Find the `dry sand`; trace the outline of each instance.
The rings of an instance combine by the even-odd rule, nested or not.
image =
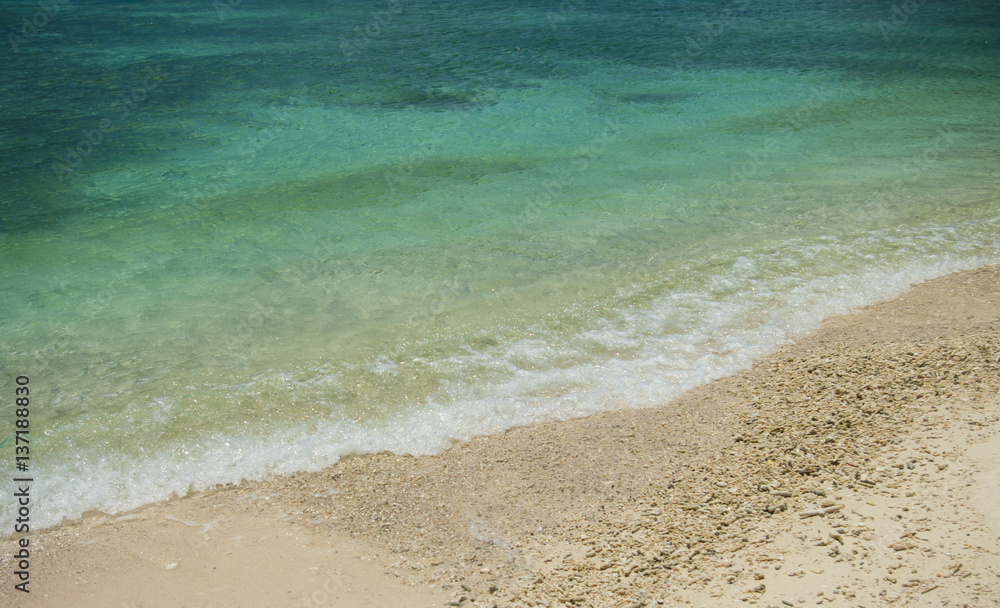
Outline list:
[[[1000,266],[953,275],[917,286],[902,297],[831,321],[746,371],[699,388],[660,408],[609,413],[513,431],[456,445],[441,455],[416,458],[386,454],[353,457],[321,472],[225,487],[114,516],[101,514],[29,536],[32,550],[30,596],[12,590],[14,539],[0,541],[3,573],[0,606],[89,608],[455,606],[511,607],[772,606],[1000,606],[1000,295]]]

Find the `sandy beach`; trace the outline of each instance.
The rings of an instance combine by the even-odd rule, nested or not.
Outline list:
[[[522,428],[456,445],[439,455],[416,457],[383,454],[351,457],[326,470],[218,488],[124,514],[91,513],[80,521],[30,533],[30,594],[14,590],[19,536],[1,541],[2,607],[144,608],[429,606],[587,608],[637,608],[645,606],[936,606],[983,607],[1000,605],[1000,369],[1000,266],[946,276],[917,286],[899,298],[839,317],[738,374],[701,387],[660,408],[616,411],[581,419]]]

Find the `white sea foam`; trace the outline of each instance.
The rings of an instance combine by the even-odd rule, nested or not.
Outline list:
[[[532,337],[478,349],[465,347],[427,364],[455,371],[424,404],[372,424],[334,418],[262,439],[253,435],[215,434],[197,450],[157,452],[141,460],[82,446],[72,460],[35,472],[33,526],[46,527],[93,509],[114,513],[222,483],[322,468],[349,454],[389,451],[402,454],[433,454],[459,441],[516,427],[584,416],[606,410],[663,404],[689,389],[742,369],[797,336],[815,329],[823,319],[899,295],[915,282],[1000,261],[999,250],[988,229],[980,242],[959,242],[949,228],[933,228],[902,234],[876,233],[854,240],[826,239],[810,242],[790,241],[771,251],[750,252],[727,261],[707,260],[716,273],[695,278],[685,289],[662,293],[639,305],[620,306],[580,331],[568,335],[537,327]],[[255,378],[244,390],[258,390],[260,384],[298,382],[285,371]],[[304,382],[313,388],[336,385],[339,376],[323,369]],[[401,366],[382,356],[370,368],[379,376],[397,376]],[[892,242],[892,252],[873,261],[867,252],[872,241]],[[166,397],[149,404],[156,416],[166,416],[174,402]],[[938,250],[938,257],[922,255]]]

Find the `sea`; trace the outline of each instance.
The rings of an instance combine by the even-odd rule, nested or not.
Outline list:
[[[95,512],[117,513],[213,486],[326,467],[353,453],[430,454],[476,436],[605,411],[663,405],[690,388],[733,373],[838,314],[897,296],[919,281],[1000,262],[1000,3],[971,0],[0,0],[0,468],[9,500],[0,500],[0,529],[12,534],[17,488],[30,484],[32,531]]]

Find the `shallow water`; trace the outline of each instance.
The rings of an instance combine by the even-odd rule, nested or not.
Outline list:
[[[349,453],[387,450],[424,454],[477,434],[615,408],[654,405],[750,363],[830,315],[894,296],[916,281],[1000,261],[998,133],[1000,129],[1000,9],[979,3],[763,2],[373,2],[66,3],[31,34],[22,19],[38,19],[39,6],[2,0],[0,22],[6,26],[0,124],[0,378],[12,389],[19,373],[31,377],[31,471],[38,496],[32,520],[43,527],[91,509],[118,511],[209,485],[324,466]]]

